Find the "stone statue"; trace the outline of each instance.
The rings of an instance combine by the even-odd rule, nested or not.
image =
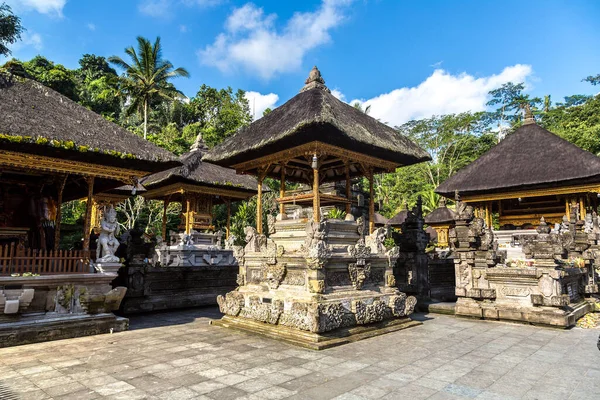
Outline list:
[[[260,235],[255,228],[249,226],[244,229],[246,245],[245,248],[245,253],[252,252],[260,252],[262,247],[266,246],[266,239],[264,235]]]
[[[387,234],[386,229],[382,227],[376,229],[369,235],[365,237],[365,242],[366,246],[369,246],[374,253],[382,254],[385,253],[385,249],[384,242],[386,238]]]
[[[112,206],[105,208],[102,221],[100,223],[100,233],[97,242],[97,250],[96,254],[98,263],[115,263],[119,262],[119,258],[115,256],[116,251],[119,245],[119,243],[115,236],[115,234],[118,229],[118,224],[116,218],[116,212]]]

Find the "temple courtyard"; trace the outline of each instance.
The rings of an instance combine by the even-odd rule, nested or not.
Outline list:
[[[435,314],[414,314],[413,318],[423,321],[423,325],[321,351],[307,350],[268,339],[209,325],[209,320],[222,316],[216,308],[201,308],[131,317],[131,331],[63,340],[0,349],[0,398],[5,399],[232,399],[456,399],[466,398],[487,399],[585,399],[600,398],[600,352],[597,347],[599,329],[576,329],[562,330],[497,322],[465,319]]]

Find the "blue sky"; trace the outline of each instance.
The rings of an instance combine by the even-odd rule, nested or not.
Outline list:
[[[395,126],[409,119],[450,112],[477,111],[484,108],[488,91],[508,81],[525,81],[532,96],[550,94],[556,102],[564,96],[577,93],[592,94],[595,88],[580,80],[586,76],[600,73],[600,1],[441,1],[357,0],[258,1],[254,3],[231,0],[7,0],[28,30],[23,41],[13,48],[15,58],[26,60],[39,53],[70,68],[75,68],[82,54],[89,53],[106,56],[118,55],[140,35],[153,39],[158,35],[162,38],[165,56],[176,66],[184,66],[191,74],[191,79],[180,79],[174,82],[187,96],[193,96],[202,83],[220,88],[230,86],[247,90],[258,115],[265,107],[281,104],[297,93],[312,66],[317,64],[330,88],[345,101],[359,100],[371,106],[371,114]]]

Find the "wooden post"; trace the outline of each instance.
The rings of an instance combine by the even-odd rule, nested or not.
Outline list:
[[[85,178],[88,186],[88,192],[84,224],[83,241],[83,249],[85,254],[89,256],[90,246],[91,220],[92,212],[93,206],[94,208],[93,200],[94,176]]]
[[[167,236],[167,209],[169,205],[169,198],[167,198],[163,200],[163,207],[162,228],[161,230],[163,241],[167,240],[166,234]]]
[[[264,175],[260,170],[259,172],[258,180],[257,199],[257,203],[256,228],[258,233],[261,234],[263,233],[262,212],[262,187]]]
[[[188,195],[185,198],[186,211],[185,214],[185,233],[188,234],[191,232],[191,227],[192,223],[191,218],[191,201]]]
[[[226,199],[227,211],[226,233],[226,239],[228,239],[230,235],[231,214],[231,199]]]
[[[319,222],[320,220],[320,207],[319,184],[319,172],[318,167],[313,169],[313,176],[314,174],[313,181],[313,217],[314,221]]]
[[[490,206],[489,202],[486,202],[485,209],[485,220],[487,227],[491,229],[492,228],[491,223],[491,219]]]
[[[280,199],[284,197],[285,197],[286,188],[285,177],[285,164],[282,164],[281,166],[280,195]],[[280,208],[279,213],[283,216],[285,212],[285,205],[282,203],[280,203]]]
[[[586,212],[585,206],[585,202],[584,197],[580,197],[579,199],[580,207],[580,220],[585,220]]]
[[[60,231],[61,227],[62,211],[61,207],[63,198],[63,194],[67,179],[69,175],[64,175],[60,181],[58,186],[57,207],[56,219],[55,226],[54,249],[57,250],[60,244]]]
[[[345,167],[346,191],[346,197],[349,202],[346,205],[346,213],[348,216],[351,212],[351,203],[352,199],[351,192],[351,186],[350,173],[349,164],[346,160]]]
[[[370,168],[369,171],[368,175],[369,185],[369,197],[370,195],[369,204],[369,234],[373,233],[375,224],[374,217],[374,189],[373,184],[374,176],[372,168]]]

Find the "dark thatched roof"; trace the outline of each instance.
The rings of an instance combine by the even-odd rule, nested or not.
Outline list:
[[[147,141],[111,122],[53,90],[37,82],[19,77],[0,71],[0,142],[2,149],[30,153],[59,158],[151,172],[163,170],[180,164],[173,154]]]
[[[179,158],[183,166],[174,168],[156,173],[145,178],[140,182],[149,190],[166,186],[177,182],[181,182],[193,184],[201,186],[209,186],[232,190],[236,190],[248,193],[249,197],[257,193],[258,182],[254,177],[246,175],[238,175],[235,170],[202,161],[202,158],[208,149],[204,144],[199,136],[192,148],[190,152],[184,154]]]
[[[389,226],[396,227],[400,227],[402,223],[404,223],[406,219],[408,214],[408,210],[406,209],[399,212],[391,218],[389,219],[387,223]]]
[[[315,66],[302,91],[284,104],[276,108],[270,113],[242,129],[209,152],[204,159],[226,167],[251,160],[286,149],[317,141],[375,157],[402,165],[409,165],[424,161],[430,160],[428,153],[392,128],[380,122],[361,111],[335,98],[326,86]],[[313,74],[318,74],[317,78],[312,80]]]
[[[437,208],[430,213],[424,217],[424,222],[429,225],[453,223],[455,219],[455,213],[444,205]]]
[[[467,195],[506,192],[516,190],[549,188],[588,183],[600,182],[600,158],[589,152],[585,151],[534,123],[522,126],[472,163],[460,170],[436,188],[436,192],[447,197],[453,197],[456,190],[461,195]]]
[[[388,223],[388,219],[376,212],[374,214],[374,224],[380,226],[386,225]]]

